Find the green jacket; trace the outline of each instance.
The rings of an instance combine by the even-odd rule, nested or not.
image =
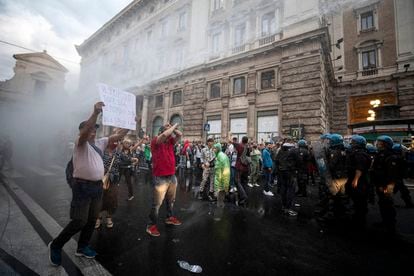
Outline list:
[[[224,190],[227,192],[229,187],[230,179],[230,162],[228,156],[224,153],[222,152],[222,148],[220,143],[216,143],[213,147],[217,149],[217,151],[215,154],[216,158],[215,159],[215,179],[214,183],[216,191],[220,191]]]

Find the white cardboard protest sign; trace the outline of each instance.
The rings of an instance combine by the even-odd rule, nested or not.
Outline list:
[[[118,127],[132,130],[136,130],[136,124],[135,120],[136,114],[136,98],[134,94],[126,92],[114,87],[101,83],[97,84],[99,91],[100,99],[105,105],[103,108],[103,114],[102,121],[103,125]]]

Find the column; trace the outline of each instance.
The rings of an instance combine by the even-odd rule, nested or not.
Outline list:
[[[148,96],[144,95],[143,98],[142,116],[141,121],[141,127],[144,132],[147,133],[147,129],[148,111]]]

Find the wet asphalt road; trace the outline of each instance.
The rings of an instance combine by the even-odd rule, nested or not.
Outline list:
[[[204,275],[346,275],[351,273],[357,275],[397,275],[406,271],[412,271],[412,262],[414,254],[414,209],[398,208],[398,228],[402,234],[398,239],[386,239],[382,230],[371,226],[373,222],[380,220],[377,206],[370,206],[367,231],[363,234],[350,231],[349,223],[345,222],[322,227],[313,216],[313,207],[317,201],[317,186],[309,186],[310,196],[306,198],[297,198],[299,216],[293,218],[284,216],[281,211],[281,201],[278,195],[272,198],[263,196],[261,187],[249,188],[249,202],[247,208],[242,208],[228,202],[223,210],[212,203],[195,199],[200,177],[190,174],[180,177],[175,208],[176,214],[184,223],[180,226],[164,226],[165,208],[161,207],[159,228],[161,237],[150,237],[145,231],[149,211],[151,204],[151,176],[143,171],[134,183],[135,197],[132,201],[127,201],[127,189],[122,180],[119,191],[119,206],[114,218],[114,229],[102,227],[93,234],[92,243],[98,253],[98,261],[114,275],[192,275],[177,265],[177,260],[184,260],[202,266]],[[61,225],[65,226],[68,221],[71,192],[64,180],[63,170],[54,176],[40,176],[25,170],[22,177],[14,180]]]

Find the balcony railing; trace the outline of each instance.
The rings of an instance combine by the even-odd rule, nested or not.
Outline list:
[[[267,36],[259,39],[259,46],[260,46],[271,43],[275,41],[275,36],[276,36],[274,33],[273,35]]]
[[[232,49],[232,54],[235,54],[246,51],[246,44],[242,44],[244,45],[237,46]]]
[[[378,69],[376,68],[370,68],[368,69],[364,69],[362,72],[362,76],[370,76],[377,75],[378,73]]]

